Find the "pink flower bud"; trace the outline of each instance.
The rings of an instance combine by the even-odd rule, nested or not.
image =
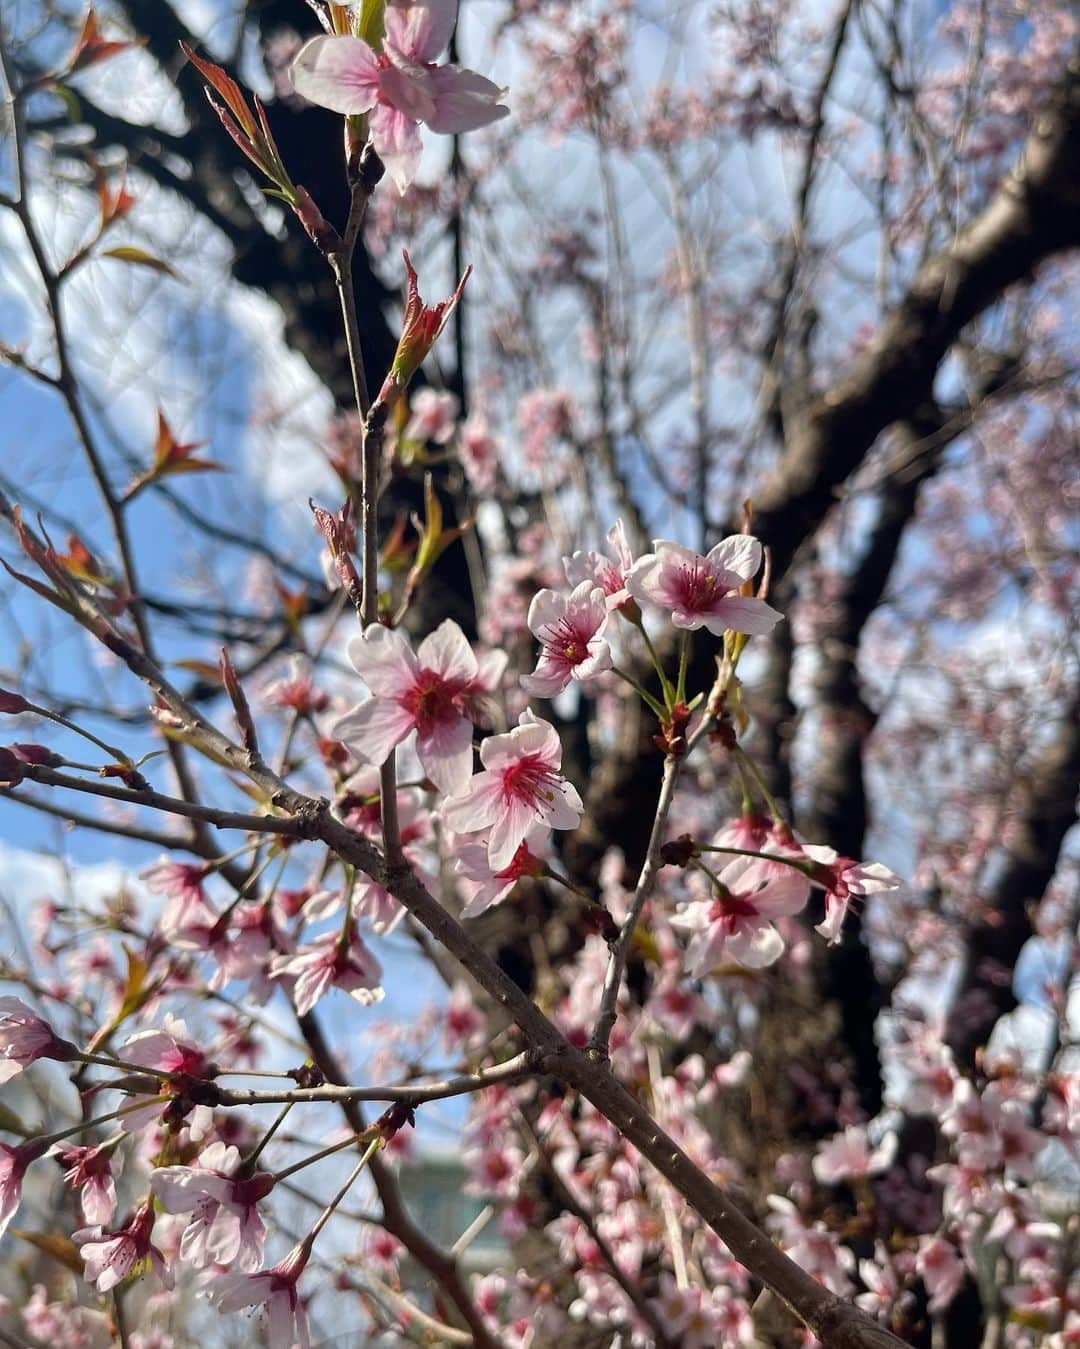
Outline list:
[[[19,999],[11,996],[0,997],[0,1083],[8,1081],[32,1063],[42,1058],[69,1061],[77,1057],[78,1051],[74,1045],[56,1036],[49,1025]]]

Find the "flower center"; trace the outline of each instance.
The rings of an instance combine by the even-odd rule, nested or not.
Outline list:
[[[592,634],[565,617],[545,628],[543,642],[554,659],[575,667],[588,657],[588,643]]]
[[[456,720],[460,715],[457,699],[461,691],[460,687],[447,681],[434,671],[423,669],[418,673],[415,683],[403,694],[402,705],[412,716],[422,733],[435,725]]]
[[[750,897],[737,895],[730,892],[717,895],[709,909],[709,920],[713,923],[723,924],[729,932],[734,931],[740,924],[742,920],[759,917],[761,913]]]
[[[719,579],[716,574],[701,563],[680,567],[676,587],[677,596],[682,606],[689,611],[707,610],[723,592],[719,588]]]
[[[535,807],[540,800],[550,803],[557,777],[541,756],[533,754],[525,756],[504,770],[502,776],[502,794],[506,802],[517,800]]]

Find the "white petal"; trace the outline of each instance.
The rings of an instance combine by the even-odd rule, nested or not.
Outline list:
[[[733,574],[743,581],[752,579],[760,569],[762,557],[761,545],[757,539],[748,535],[733,535],[722,540],[711,549],[706,557],[713,566]]]
[[[392,749],[414,729],[413,717],[396,702],[386,696],[373,696],[333,723],[329,728],[331,736],[344,742],[358,758],[365,762],[377,765],[384,763]]]
[[[295,91],[310,102],[343,114],[357,114],[370,111],[375,105],[378,92],[378,67],[376,57],[367,43],[355,37],[323,35],[312,39],[298,53],[290,70]]]
[[[404,683],[411,682],[420,667],[404,636],[399,632],[378,624],[371,624],[361,636],[355,637],[348,643],[348,655],[351,662],[372,692],[391,695],[400,693]]]
[[[417,651],[417,659],[421,668],[432,670],[448,680],[472,681],[478,674],[478,666],[475,654],[458,624],[452,620],[446,619],[422,641]]]

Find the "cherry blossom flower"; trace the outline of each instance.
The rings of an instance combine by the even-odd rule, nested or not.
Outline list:
[[[523,395],[518,404],[518,421],[525,438],[524,455],[526,463],[535,470],[550,469],[557,441],[573,439],[576,410],[573,396],[566,389],[535,389]]]
[[[354,926],[344,942],[340,933],[332,932],[318,938],[296,954],[282,956],[273,962],[272,971],[275,977],[295,977],[293,996],[296,1010],[304,1016],[331,987],[339,987],[364,1006],[372,1005],[382,999],[384,991],[380,986],[382,971],[380,964],[361,939]]]
[[[492,434],[485,419],[474,414],[463,423],[458,437],[458,453],[473,492],[487,497],[494,493],[497,481],[497,472],[500,454],[499,443]]]
[[[329,702],[328,695],[317,686],[309,659],[297,654],[290,658],[287,672],[267,683],[262,692],[262,702],[269,707],[287,708],[303,714],[319,713],[325,710]],[[338,588],[342,582],[335,572],[336,585],[330,587]]]
[[[68,1169],[64,1173],[64,1180],[78,1191],[83,1215],[87,1224],[103,1227],[111,1221],[115,1212],[117,1199],[115,1182],[111,1167],[114,1148],[105,1144],[96,1146],[73,1146],[59,1152],[60,1159]]]
[[[180,1019],[166,1014],[163,1029],[138,1032],[123,1043],[120,1050],[120,1057],[126,1062],[165,1074],[178,1074],[194,1078],[202,1077],[210,1063],[201,1049],[189,1042],[186,1024]],[[119,1120],[120,1127],[127,1132],[138,1131],[162,1114],[172,1104],[150,1098],[143,1109],[126,1110]],[[204,1133],[212,1124],[213,1112],[208,1106],[196,1105],[192,1111],[191,1126],[197,1133]],[[136,1095],[131,1098],[131,1106],[143,1098]]]
[[[395,1272],[405,1251],[403,1244],[384,1228],[373,1224],[364,1228],[361,1235],[362,1260],[383,1274]]]
[[[465,790],[472,770],[472,725],[462,701],[472,690],[481,668],[459,625],[448,619],[420,643],[415,655],[402,633],[375,624],[349,643],[349,658],[373,695],[336,722],[330,731],[334,737],[343,740],[362,762],[381,765],[395,746],[415,730],[418,756],[425,773],[440,790],[452,796]]]
[[[951,1049],[941,1041],[940,1037],[924,1027],[916,1026],[909,1035],[907,1042],[898,1047],[897,1056],[907,1079],[903,1092],[903,1106],[911,1114],[925,1114],[939,1117],[951,1106],[957,1078],[957,1071]]]
[[[48,1291],[44,1285],[36,1284],[22,1311],[23,1324],[27,1333],[38,1343],[57,1349],[87,1349],[110,1343],[113,1328],[106,1314],[60,1301],[50,1302]]]
[[[180,863],[163,856],[159,861],[140,873],[151,893],[165,896],[167,902],[162,912],[161,921],[162,926],[171,929],[183,926],[191,911],[209,910],[204,889],[204,881],[208,871],[204,863]]]
[[[542,823],[557,830],[577,827],[584,809],[576,789],[560,775],[561,745],[555,727],[526,710],[519,717],[519,725],[508,733],[485,738],[479,753],[485,769],[474,777],[464,793],[442,804],[442,818],[447,827],[459,833],[472,833],[490,829],[487,858],[494,872],[509,866],[533,823]]]
[[[403,434],[406,439],[424,442],[430,441],[443,446],[453,438],[459,406],[457,397],[449,392],[440,392],[428,387],[418,391],[411,400],[411,416]]]
[[[0,1084],[10,1080],[28,1066],[41,1058],[69,1061],[78,1055],[74,1045],[57,1037],[49,1025],[18,998],[4,995],[0,1000]]]
[[[301,1245],[296,1247],[277,1265],[261,1272],[227,1274],[214,1281],[208,1291],[210,1300],[220,1312],[236,1311],[248,1306],[261,1306],[267,1328],[269,1349],[292,1349],[296,1344],[302,1349],[310,1349],[310,1338],[306,1314],[297,1289],[297,1282],[307,1262],[309,1252]]]
[[[346,115],[367,114],[370,139],[402,194],[416,175],[422,149],[417,123],[422,122],[435,132],[453,134],[478,129],[508,115],[509,109],[498,101],[504,92],[479,74],[449,63],[438,68],[433,61],[448,45],[456,18],[457,0],[418,0],[412,3],[400,1],[386,6],[384,42],[379,53],[357,36],[316,36],[301,49],[293,63],[291,74],[294,91],[309,101]]]
[[[939,1236],[925,1236],[920,1239],[915,1262],[915,1269],[922,1279],[930,1299],[929,1307],[932,1312],[943,1310],[950,1303],[960,1289],[965,1277],[965,1266],[955,1247],[949,1242]]]
[[[672,926],[694,933],[687,950],[687,971],[692,978],[700,977],[715,968],[725,954],[749,968],[761,968],[775,962],[784,951],[784,941],[771,920],[799,912],[809,896],[809,881],[794,868],[784,868],[785,875],[777,875],[770,865],[755,859],[736,857],[717,874],[721,886],[710,899],[693,901],[671,919]]]
[[[865,1127],[852,1125],[821,1145],[812,1163],[815,1178],[822,1184],[834,1184],[839,1181],[872,1176],[888,1170],[894,1160],[898,1145],[898,1137],[895,1132],[888,1132],[877,1147],[871,1151],[867,1141]]]
[[[858,1262],[858,1272],[868,1291],[858,1294],[854,1300],[859,1307],[873,1315],[886,1314],[898,1305],[907,1305],[913,1300],[911,1294],[902,1290],[897,1271],[884,1244],[879,1241],[875,1244],[874,1260],[863,1259]]]
[[[20,1202],[23,1178],[29,1165],[45,1153],[48,1147],[35,1139],[13,1147],[0,1142],[0,1238],[2,1238]]]
[[[473,1049],[483,1042],[486,1020],[476,1001],[474,993],[466,982],[460,981],[453,986],[450,999],[443,1015],[443,1042],[450,1050],[464,1050]]]
[[[826,918],[814,928],[832,944],[839,942],[842,927],[852,897],[864,897],[870,894],[888,891],[899,887],[901,881],[890,869],[877,862],[861,863],[842,857],[832,848],[821,845],[804,845],[802,852],[819,866],[813,880],[826,888]]]
[[[84,1276],[88,1282],[94,1283],[100,1293],[107,1293],[124,1281],[136,1268],[148,1260],[167,1288],[172,1288],[172,1279],[161,1253],[151,1240],[155,1219],[153,1203],[149,1199],[130,1216],[122,1228],[110,1233],[103,1232],[99,1225],[75,1232],[73,1236],[84,1262]]]
[[[747,535],[733,535],[721,541],[704,556],[673,542],[655,539],[652,552],[638,559],[627,573],[626,586],[633,598],[671,611],[674,626],[692,631],[703,627],[718,637],[728,630],[750,634],[766,634],[783,616],[762,600],[737,593],[744,582],[751,580],[760,569],[762,556],[760,542]]]
[[[258,1202],[271,1192],[275,1178],[264,1172],[239,1178],[234,1175],[241,1162],[238,1149],[217,1140],[198,1157],[199,1166],[171,1166],[154,1169],[150,1178],[151,1189],[167,1213],[192,1213],[180,1243],[180,1256],[199,1268],[215,1265],[235,1266],[248,1273],[259,1269],[266,1230],[258,1211]]]
[[[488,857],[488,846],[486,842],[466,843],[455,849],[454,871],[461,879],[461,888],[466,897],[461,917],[472,918],[498,903],[508,895],[520,878],[542,876],[546,867],[540,856],[548,837],[548,830],[543,825],[533,824],[507,866],[497,871],[493,869]]]
[[[611,615],[603,591],[590,580],[584,580],[567,596],[550,589],[540,589],[530,603],[527,620],[529,628],[542,644],[536,671],[521,678],[521,687],[532,696],[551,698],[565,689],[574,678],[583,683],[612,667],[611,651],[605,636]]]
[[[164,1073],[181,1073],[196,1077],[202,1076],[208,1062],[205,1053],[188,1039],[187,1027],[183,1020],[166,1013],[163,1028],[138,1032],[122,1043],[121,1056],[124,1061]]]
[[[848,1296],[853,1289],[848,1275],[855,1269],[855,1258],[851,1250],[821,1223],[808,1224],[790,1200],[777,1195],[768,1195],[767,1203],[772,1212],[766,1224],[779,1232],[781,1245],[788,1255],[809,1274],[838,1296]]]
[[[524,1175],[525,1155],[517,1145],[508,1141],[467,1148],[462,1155],[462,1163],[473,1178],[465,1186],[466,1193],[514,1198]]]
[[[607,537],[613,557],[593,551],[578,551],[563,560],[564,571],[570,586],[575,587],[589,579],[603,590],[609,610],[622,609],[631,598],[626,586],[626,578],[634,563],[633,555],[626,537],[623,521],[619,518],[608,532]]]

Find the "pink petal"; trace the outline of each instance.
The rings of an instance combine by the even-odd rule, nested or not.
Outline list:
[[[418,735],[416,748],[424,772],[446,796],[458,796],[467,790],[472,775],[473,761],[472,741],[473,729],[471,722],[462,717],[456,721],[435,723],[430,736],[422,738]]]
[[[705,626],[716,635],[722,635],[725,628],[737,632],[755,635],[763,635],[770,632],[784,616],[760,599],[734,595],[719,600],[705,619]]]
[[[761,545],[757,539],[749,535],[733,535],[722,540],[711,549],[707,555],[707,559],[714,568],[728,572],[738,578],[739,582],[752,579],[760,569],[762,557]]]
[[[393,64],[383,67],[379,72],[380,102],[389,105],[412,121],[427,121],[434,116],[436,109],[433,73],[397,55],[391,47],[386,51]]]
[[[663,604],[665,592],[661,582],[664,564],[656,554],[651,553],[644,555],[636,561],[627,573],[626,580],[628,591],[636,600]]]
[[[291,76],[295,91],[310,102],[343,114],[358,114],[370,111],[377,101],[379,71],[376,57],[367,43],[356,37],[323,35],[313,39],[300,50],[292,65]]]
[[[784,952],[784,942],[776,928],[767,923],[754,922],[743,924],[727,938],[726,948],[731,957],[748,968],[754,969],[763,968],[777,961]]]
[[[488,847],[489,862],[493,870],[497,872],[507,867],[513,859],[518,847],[536,819],[536,813],[528,803],[516,798],[511,798],[492,827]]]
[[[442,803],[441,818],[446,826],[456,832],[466,834],[480,831],[493,824],[497,816],[502,787],[500,775],[490,772],[482,772],[474,776],[467,791],[462,795]]]
[[[369,121],[369,130],[373,142],[399,192],[403,194],[416,175],[422,153],[422,143],[416,123],[393,107],[380,103],[371,114]]]
[[[771,917],[787,916],[800,912],[809,898],[810,890],[810,880],[795,869],[786,869],[786,874],[773,876],[762,889],[754,894],[753,901],[761,912]]]
[[[416,657],[402,634],[378,624],[371,624],[361,636],[355,637],[348,644],[349,659],[371,692],[391,696],[400,696],[404,684],[413,683],[420,667]]]
[[[564,781],[553,785],[551,800],[540,805],[540,814],[548,826],[558,829],[573,829],[579,824],[583,811],[583,804],[577,790],[569,783]]]
[[[407,5],[388,4],[385,15],[386,44],[415,61],[423,63],[432,62],[449,44],[457,14],[457,0],[415,0]]]
[[[361,761],[377,765],[384,763],[393,748],[411,732],[415,724],[414,719],[401,705],[387,697],[375,696],[343,716],[330,727],[330,734],[336,739],[342,740]]]
[[[447,134],[471,131],[488,125],[509,115],[509,108],[498,101],[506,93],[491,81],[472,71],[449,63],[431,72],[435,105],[434,114],[423,119],[432,131]]]
[[[722,958],[726,942],[726,931],[722,924],[713,924],[693,938],[687,950],[687,972],[691,978],[698,978],[708,973],[719,964]]]
[[[554,590],[545,588],[536,592],[530,604],[527,617],[527,624],[533,635],[540,636],[543,628],[558,624],[567,612],[568,602],[567,597]]]
[[[417,652],[417,659],[421,668],[433,670],[448,681],[470,682],[478,676],[478,663],[472,648],[458,624],[452,620],[446,619],[420,643]]]
[[[520,679],[520,686],[530,696],[548,699],[555,697],[571,683],[572,672],[567,662],[556,661],[546,649],[539,657],[536,669],[532,674],[524,676]]]

